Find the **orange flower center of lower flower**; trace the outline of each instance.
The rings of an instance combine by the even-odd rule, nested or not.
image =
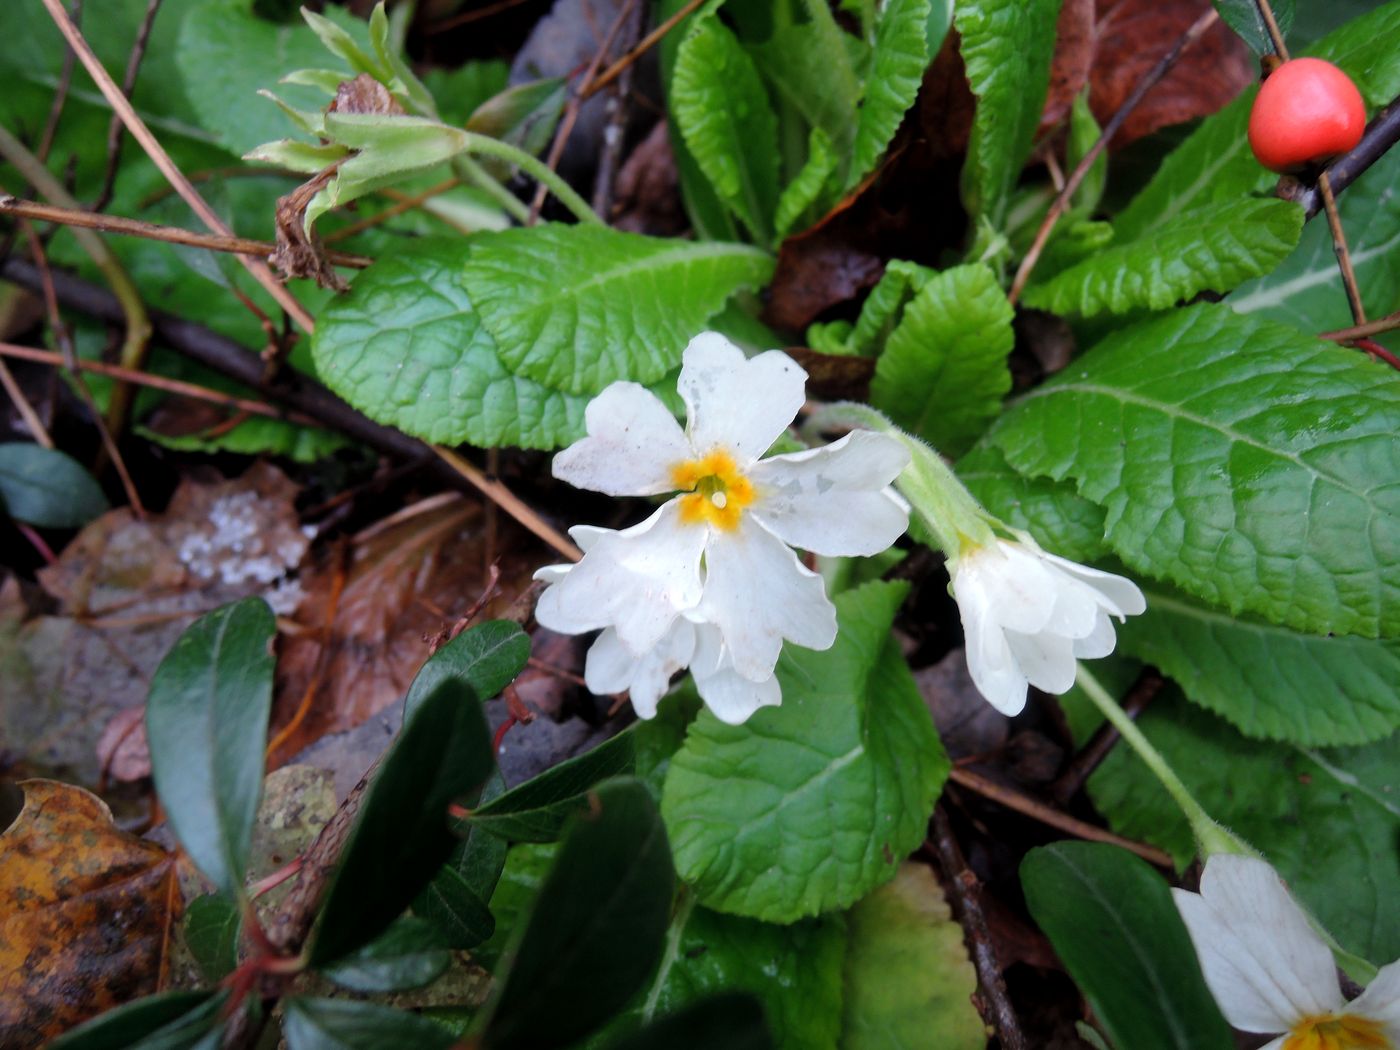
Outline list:
[[[671,475],[675,488],[687,494],[680,497],[681,520],[688,524],[707,523],[721,530],[732,530],[738,526],[742,510],[753,502],[755,494],[752,482],[740,471],[733,458],[727,451],[717,449],[698,459],[683,461],[672,468]]]
[[[1397,1050],[1378,1022],[1359,1016],[1330,1014],[1306,1018],[1293,1028],[1283,1045],[1283,1050]]]

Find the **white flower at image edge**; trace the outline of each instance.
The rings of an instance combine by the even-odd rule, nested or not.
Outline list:
[[[1197,953],[1208,986],[1230,1025],[1248,1033],[1279,1035],[1261,1050],[1400,1050],[1400,960],[1383,967],[1360,996],[1348,1003],[1340,989],[1334,957],[1270,865],[1253,857],[1219,854],[1207,860],[1198,894],[1174,888],[1174,897]]]
[[[679,492],[645,520],[621,532],[578,525],[569,532],[585,553],[578,565],[542,568],[535,576],[551,583],[537,604],[536,619],[548,629],[570,634],[604,629],[588,654],[584,679],[595,694],[629,690],[637,714],[650,718],[674,671],[689,666],[703,700],[720,719],[737,725],[759,707],[779,704],[782,695],[773,673],[784,640],[813,649],[828,649],[836,638],[836,615],[820,577],[802,565],[792,547],[827,556],[867,556],[885,551],[908,526],[908,508],[889,486],[910,459],[902,444],[884,435],[858,430],[827,446],[760,460],[804,404],[806,374],[789,356],[774,350],[750,358],[721,335],[705,332],[688,343],[677,385],[688,416],[684,430],[659,398],[635,382],[614,382],[587,405],[587,436],[556,455],[554,475],[578,487],[618,496],[649,496]]]
[[[1004,714],[1015,715],[1025,707],[1028,683],[1048,693],[1063,694],[1074,684],[1078,659],[1103,657],[1112,652],[1117,638],[1109,616],[1123,617],[1145,612],[1145,599],[1133,581],[1048,554],[1027,537],[1019,542],[998,539],[992,544],[967,548],[952,566],[952,586],[964,629],[967,663],[974,683],[985,698]]]

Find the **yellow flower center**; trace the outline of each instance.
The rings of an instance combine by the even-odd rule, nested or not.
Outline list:
[[[688,524],[707,523],[721,530],[732,530],[738,526],[742,510],[754,501],[755,494],[753,484],[738,468],[732,456],[722,449],[717,449],[698,459],[683,461],[672,468],[671,475],[676,489],[688,493],[680,498],[682,521]]]
[[[1304,1019],[1293,1029],[1283,1045],[1283,1050],[1396,1050],[1378,1022],[1360,1016],[1328,1014]]]

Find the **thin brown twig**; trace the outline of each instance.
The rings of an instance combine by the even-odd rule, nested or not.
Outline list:
[[[1173,46],[1141,79],[1127,98],[1104,126],[1096,142],[1080,161],[1051,205],[1015,275],[1008,297],[1012,305],[1016,304],[1061,215],[1068,209],[1069,202],[1095,161],[1124,122],[1145,96],[1177,63],[1186,49],[1212,26],[1220,16],[1213,5],[1205,11],[1182,35]]]
[[[995,1028],[1003,1050],[1029,1050],[1029,1045],[1009,997],[993,941],[981,903],[981,884],[967,865],[943,805],[939,804],[935,810],[931,821],[933,836],[929,842],[951,892],[953,909],[964,930],[977,974],[981,994],[974,1001],[984,1019]]]
[[[244,413],[282,420],[308,426],[318,426],[317,421],[301,414],[287,412],[269,404],[238,397],[195,384],[103,362],[79,358],[76,362],[79,370],[107,376],[126,382],[234,409]],[[0,358],[15,358],[65,368],[69,366],[62,354],[0,342]]]
[[[634,47],[589,83],[580,93],[585,100],[609,85],[626,69],[636,62],[638,58],[663,38],[682,21],[701,7],[706,0],[687,0],[686,4],[649,33]]]
[[[8,194],[0,193],[0,214],[9,214],[34,220],[165,242],[214,251],[265,257],[277,249],[274,243],[241,237],[199,233],[172,226],[18,199]],[[374,261],[367,257],[341,252],[328,252],[327,256],[334,264],[354,268],[365,268]]]
[[[66,326],[63,320],[53,279],[41,239],[30,223],[20,219],[20,225],[28,240],[41,278],[43,297],[54,337],[73,373],[73,386],[86,406],[98,431],[104,449],[118,475],[132,510],[138,519],[145,517],[145,510],[134,482],[117,445],[112,432],[85,380],[72,364],[78,360]]]
[[[110,202],[113,194],[121,152],[123,127],[120,119],[115,113],[109,122],[107,145],[107,162],[101,189],[90,209],[95,212],[102,212]],[[162,0],[149,0],[129,57],[122,84],[122,93],[128,99],[132,97],[139,69],[147,48],[154,20]]]
[[[615,39],[639,0],[624,0],[619,12],[584,72],[579,88],[571,95],[563,117],[558,127],[545,163],[551,171],[556,169],[577,120],[588,89],[612,46]],[[548,187],[541,181],[531,202],[527,225],[535,225],[548,193]]]
[[[1170,868],[1174,865],[1170,855],[1155,847],[1119,836],[1097,826],[1078,819],[1026,795],[965,769],[954,766],[949,775],[950,780],[997,803],[1040,822],[1085,840],[1108,843],[1128,850],[1160,867]]]
[[[487,18],[525,3],[530,0],[498,0],[498,2],[475,10],[460,13],[430,24],[425,29],[425,33],[434,34]]]
[[[1396,311],[1376,320],[1346,328],[1320,333],[1319,338],[1340,342],[1347,342],[1372,336],[1400,328],[1400,311]]]
[[[576,562],[582,558],[582,551],[565,536],[548,524],[531,508],[499,481],[488,477],[480,470],[453,450],[441,447],[433,447],[436,453],[466,480],[513,517],[528,530],[548,544],[568,560]]]
[[[1119,739],[1119,733],[1111,723],[1105,722],[1079,751],[1063,773],[1051,787],[1051,796],[1062,806],[1066,805],[1081,789],[1088,778],[1098,767]],[[1166,682],[1154,668],[1145,667],[1121,704],[1127,717],[1136,719],[1161,690]]]
[[[63,9],[60,0],[41,0],[51,17],[75,51],[104,96],[157,167],[211,232],[232,237],[232,232],[207,203],[171,159],[112,79],[83,36]],[[240,262],[304,331],[310,333],[315,326],[310,315],[275,277],[265,262],[239,255]]]
[[[1335,196],[1341,193],[1400,141],[1400,97],[1396,97],[1372,118],[1356,147],[1331,162],[1326,170],[1330,187]],[[1281,180],[1276,192],[1281,198],[1292,200],[1302,205],[1309,220],[1324,207],[1319,187],[1289,179]]]
[[[613,188],[624,142],[632,83],[635,66],[628,65],[609,94],[606,104],[602,146],[596,171],[592,204],[593,210],[606,221],[612,206]],[[632,9],[625,28],[622,46],[629,51],[636,45],[644,23],[642,8],[638,5]]]
[[[1360,325],[1367,322],[1343,228],[1328,174],[1324,171],[1317,177],[1317,187],[1323,204],[1332,238],[1334,252],[1354,323]],[[1254,0],[1257,9],[1266,25],[1272,43],[1278,58],[1285,62],[1289,61],[1290,55],[1269,0]]]
[[[379,225],[403,213],[421,205],[428,200],[461,185],[461,180],[454,175],[421,192],[410,195],[391,195],[397,198],[394,204],[377,213],[329,233],[322,237],[322,243],[327,244],[344,239]],[[337,253],[327,252],[327,256],[333,256]]]
[[[72,48],[66,46],[59,80],[45,125],[35,152],[41,163],[46,164],[52,147],[71,86],[72,77],[76,62],[76,56]],[[70,14],[75,20],[81,17],[81,8],[82,0],[73,0]]]
[[[46,428],[6,364],[0,359],[0,382],[20,416],[35,443],[47,449],[54,449],[54,443]]]

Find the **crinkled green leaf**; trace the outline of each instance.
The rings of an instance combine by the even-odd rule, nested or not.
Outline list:
[[[927,280],[910,300],[877,361],[870,391],[872,405],[888,414],[895,423],[951,455],[964,451],[1000,411],[1002,399],[1012,384],[1007,359],[1015,341],[1012,329],[1013,310],[992,270],[984,264],[969,264],[940,272]]]
[[[298,22],[279,24],[259,18],[253,11],[253,0],[203,0],[185,6],[174,58],[181,73],[182,86],[203,126],[228,148],[240,154],[266,142],[284,137],[289,129],[286,117],[272,104],[256,96],[258,89],[275,88],[282,77],[301,67],[324,67],[331,58],[311,28]],[[277,92],[292,106],[314,111],[323,108],[329,100],[318,88],[284,84]],[[326,8],[325,19],[368,47],[367,26],[342,8],[333,5]]]
[[[108,510],[109,505],[101,488],[95,480],[80,464],[63,452],[28,442],[0,443],[0,509],[15,520],[45,528],[78,528]]]
[[[955,4],[954,24],[961,38],[961,50],[970,87],[978,100],[963,178],[963,198],[973,216],[985,217],[995,227],[1001,225],[1009,196],[1029,152],[1046,97],[1059,5],[1058,0],[972,0]]]
[[[917,94],[929,59],[927,30],[931,12],[930,0],[889,0],[883,6],[876,29],[873,53],[860,110],[846,186],[852,188],[871,172],[885,151]]]
[[[1256,55],[1274,54],[1274,46],[1266,23],[1255,0],[1212,0],[1221,17],[1245,42]],[[1294,18],[1294,0],[1273,0],[1270,6],[1279,31],[1286,37]]]
[[[1367,743],[1391,735],[1400,725],[1400,641],[1311,635],[1247,619],[1237,619],[1157,584],[1140,580],[1148,604],[1147,613],[1119,627],[1120,649],[1156,666],[1176,680],[1191,699],[1227,719],[1248,736],[1314,746]]]
[[[778,193],[778,124],[755,64],[731,31],[713,16],[695,21],[678,50],[670,91],[671,114],[695,160],[721,199],[743,223],[755,240],[764,245],[771,240]]]
[[[780,240],[793,230],[816,220],[820,216],[815,214],[826,197],[839,163],[839,158],[825,133],[819,128],[813,128],[809,136],[808,157],[803,167],[783,191],[777,204],[775,222],[776,236]]]
[[[267,725],[272,696],[273,674],[272,641],[276,633],[276,622],[266,602],[254,596],[222,607],[192,623],[163,658],[152,679],[145,719],[155,785],[173,832],[198,867],[224,895],[241,898],[249,846],[261,793]]]
[[[447,805],[458,800],[471,804],[495,767],[490,736],[481,707],[483,699],[469,676],[444,680],[415,710],[386,754],[360,808],[321,907],[311,942],[310,961],[314,967],[333,963],[378,937],[410,904],[430,882],[452,852],[453,839],[447,828]]]
[[[312,347],[319,376],[329,387],[371,418],[432,442],[454,444],[464,441],[483,447],[514,445],[527,448],[554,448],[582,436],[585,398],[560,392],[513,373],[502,361],[496,343],[482,323],[461,272],[471,246],[465,242],[436,242],[382,258],[357,277],[349,294],[334,299],[319,317]]]
[[[597,1044],[607,1047],[616,1035],[675,1012],[720,992],[741,991],[755,995],[762,1003],[779,1050],[797,1050],[838,1045],[841,1031],[842,969],[846,941],[843,921],[835,914],[782,926],[720,913],[696,905],[693,895],[684,896],[668,931],[665,952],[658,968],[632,1005],[605,1032]]]
[[[456,1044],[456,1038],[450,1029],[431,1020],[406,1011],[393,1009],[373,1002],[294,996],[283,1000],[282,1030],[289,1050],[382,1050],[387,1047],[411,1047],[415,1050],[446,1050]]]
[[[496,994],[477,1020],[477,1030],[485,1032],[485,1044],[499,1050],[571,1045],[598,1028],[639,991],[661,958],[676,878],[664,826],[646,788],[638,781],[620,777],[594,789],[592,811],[576,816],[560,847],[554,863],[497,972]]]
[[[822,132],[838,163],[845,165],[855,139],[862,85],[851,45],[859,52],[868,51],[863,43],[840,29],[826,4],[809,2],[802,6],[812,20],[778,27],[769,41],[749,49],[765,78],[772,85],[778,97],[790,104],[812,130]]]
[[[1074,171],[1100,138],[1101,130],[1090,108],[1088,88],[1076,95],[1071,108],[1065,165],[1067,170]],[[1081,217],[1091,216],[1097,208],[1106,186],[1108,169],[1108,153],[1105,148],[1091,163],[1079,187],[1073,195],[1071,214]]]
[[[1313,334],[1349,326],[1353,323],[1327,223],[1320,215],[1305,227],[1297,248],[1273,272],[1238,287],[1227,301],[1239,313],[1257,313]],[[1400,308],[1400,192],[1400,151],[1391,150],[1336,199],[1361,295],[1369,317],[1381,317]]]
[[[575,394],[593,394],[617,379],[654,382],[678,365],[684,347],[737,291],[761,286],[772,273],[772,257],[745,245],[660,239],[615,231],[598,225],[547,225],[474,236],[462,279],[485,329],[494,338],[502,363],[518,374]]]
[[[936,1033],[939,1050],[984,1050],[987,1044],[986,1028],[972,1002],[978,981],[963,942],[963,929],[953,918],[934,874],[926,865],[906,862],[893,881],[863,898],[848,912],[842,1037],[839,1045],[848,1050],[913,1050],[929,1046],[930,1033]]]
[[[1209,813],[1264,853],[1301,900],[1346,949],[1380,964],[1400,957],[1400,746],[1400,734],[1363,747],[1311,750],[1245,738],[1219,719],[1170,694],[1159,696],[1139,719],[1140,727]],[[1094,802],[1119,833],[1167,848],[1182,865],[1195,853],[1192,835],[1178,808],[1129,748],[1116,748],[1088,783]]]
[[[334,982],[353,991],[364,993],[389,992],[421,987],[435,980],[451,963],[451,955],[443,938],[428,921],[418,917],[405,916],[398,919],[372,941],[319,971]]]
[[[1393,371],[1356,353],[1267,321],[1237,315],[1222,305],[1200,305],[1121,330],[1098,345],[1058,378],[1025,396],[997,425],[991,436],[1013,467],[1024,474],[1073,479],[1081,495],[1106,508],[1106,540],[1120,558],[1136,571],[1163,578],[1233,613],[1247,610],[1299,630],[1375,636],[1400,630],[1400,488],[1392,482],[1400,471],[1400,384]]]
[[[241,926],[241,913],[238,905],[226,897],[215,894],[208,894],[193,899],[186,908],[183,922],[185,942],[206,980],[212,983],[222,980],[236,967]]]
[[[921,697],[889,628],[906,588],[876,582],[836,597],[840,632],[834,647],[821,653],[788,645],[776,669],[784,696],[781,707],[762,709],[741,726],[725,725],[708,712],[701,712],[667,773],[662,806],[679,870],[709,908],[782,923],[848,905],[894,875],[899,861],[918,844],[949,765]]]
[[[630,728],[582,754],[566,760],[495,798],[481,804],[459,822],[460,828],[487,830],[505,840],[541,842],[554,841],[570,817],[589,806],[587,792],[600,781],[632,772],[634,764],[633,732]]]
[[[889,336],[901,321],[906,304],[938,272],[921,265],[901,260],[890,260],[880,280],[870,292],[862,306],[860,314],[850,336],[850,343],[855,352],[872,357],[882,350]]]
[[[1203,978],[1195,950],[1165,880],[1143,861],[1117,846],[1087,842],[1063,842],[1030,850],[1019,869],[1028,907],[1116,1046],[1138,1050],[1234,1050],[1235,1040]]]
[[[1029,286],[1024,297],[1025,304],[1063,315],[1092,316],[1103,313],[1122,314],[1144,309],[1162,310],[1204,291],[1226,292],[1252,277],[1267,273],[1291,253],[1301,234],[1304,210],[1294,203],[1276,200],[1226,201],[1192,210],[1129,243],[1118,242],[1040,284]]]

